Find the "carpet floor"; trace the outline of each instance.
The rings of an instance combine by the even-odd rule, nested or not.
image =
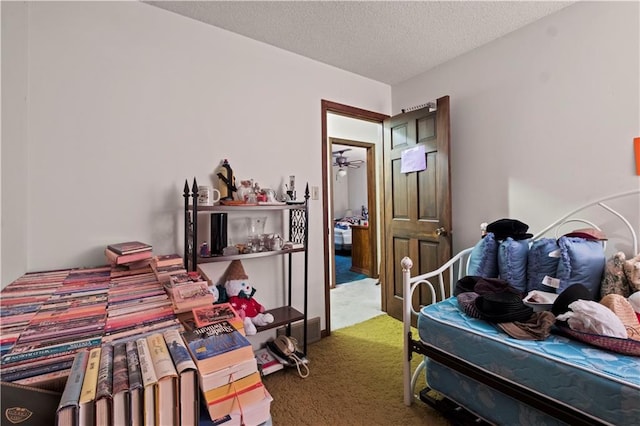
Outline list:
[[[365,321],[375,316],[385,314],[381,309],[381,287],[378,283],[378,279],[366,278],[365,279],[344,284],[338,285],[330,290],[331,331],[333,331]]]
[[[336,275],[336,285],[361,280],[368,277],[366,275],[354,272],[350,270],[352,264],[352,260],[351,256],[337,254],[335,255]]]
[[[416,400],[411,407],[406,407],[403,402],[402,367],[402,322],[385,315],[381,315],[364,322],[335,331],[331,335],[308,347],[310,375],[305,379],[299,377],[295,368],[288,368],[267,376],[262,380],[274,399],[270,407],[273,426],[317,425],[451,425],[449,421],[428,405]],[[424,380],[416,385],[416,393],[425,386]],[[420,357],[414,355],[413,361],[417,367]]]

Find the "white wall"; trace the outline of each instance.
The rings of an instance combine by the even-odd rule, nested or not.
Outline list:
[[[451,95],[451,165],[453,208],[454,251],[474,244],[479,236],[479,223],[506,217],[517,218],[528,224],[535,234],[558,217],[602,196],[640,188],[640,177],[636,176],[633,160],[633,138],[640,135],[640,37],[639,30],[640,2],[580,2],[415,78],[392,87],[394,115],[401,109],[446,95]],[[625,211],[640,231],[640,204],[627,202]],[[630,252],[628,244],[616,247]]]
[[[361,163],[359,168],[348,168],[347,172],[349,179],[349,207],[354,213],[354,215],[361,215],[362,211],[362,205],[367,206],[367,174],[366,153],[366,149],[363,148],[353,147],[351,152],[347,153],[349,161],[358,159],[366,162]],[[379,128],[383,126],[375,125]],[[378,142],[381,144],[381,140]]]
[[[348,174],[342,177],[337,177],[337,173],[340,167],[336,166],[333,166],[330,178],[332,183],[332,187],[333,195],[332,199],[333,211],[333,215],[334,219],[344,217],[349,206],[349,176]]]
[[[2,192],[3,206],[13,205],[26,220],[26,229],[15,231],[26,243],[25,271],[104,264],[103,247],[112,242],[135,239],[151,243],[156,253],[181,252],[183,236],[182,191],[186,179],[197,178],[199,184],[213,183],[211,175],[222,159],[228,158],[238,179],[254,178],[264,187],[279,188],[284,179],[295,174],[300,198],[306,184],[321,187],[321,99],[379,112],[390,112],[390,87],[140,2],[28,2],[26,33],[10,42],[16,47],[28,43],[28,157],[6,158],[5,147],[16,150],[25,142],[18,137],[3,138],[3,162],[15,161],[25,174],[26,204],[15,194]],[[322,202],[311,201],[310,217],[309,316],[324,316]],[[243,262],[250,279],[254,279],[258,300],[269,307],[281,298],[272,272],[278,261]],[[296,268],[295,287],[301,287],[302,272]],[[294,305],[301,306],[300,291],[294,293]],[[217,265],[213,271],[222,273],[226,265]],[[2,226],[21,225],[14,217],[12,222]]]
[[[27,8],[25,2],[2,2],[0,6],[2,11],[1,39],[2,63],[2,102],[1,191],[2,196],[1,209],[1,280],[3,286],[22,275],[27,268],[27,221],[26,210],[27,194],[31,184],[28,179],[27,140],[27,77],[28,73],[27,56]]]
[[[367,206],[367,191],[366,164],[363,163],[360,168],[349,168],[346,175],[342,177],[336,177],[340,167],[334,166],[332,171],[334,214],[334,218],[340,218],[346,216],[346,211],[350,209],[354,215],[360,215],[362,210],[362,205]]]

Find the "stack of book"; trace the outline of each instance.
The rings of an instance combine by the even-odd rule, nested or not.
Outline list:
[[[215,301],[213,293],[209,290],[208,283],[198,272],[190,272],[171,275],[168,281],[164,283],[165,289],[173,304],[174,312],[178,313],[189,312],[196,307],[200,307],[211,306]]]
[[[180,255],[173,253],[175,254],[170,254],[160,255],[152,257],[150,265],[159,282],[165,284],[170,281],[172,275],[188,273],[184,265],[183,259]]]
[[[93,347],[99,345],[104,331],[106,317],[107,295],[109,283],[109,266],[99,268],[75,269],[68,272],[63,280],[40,306],[37,312],[32,316],[10,351],[2,357],[1,377],[3,381],[49,389],[58,389],[66,381],[76,352],[85,347]]]
[[[118,268],[118,270],[127,270],[145,269],[149,268],[152,256],[152,246],[148,244],[138,241],[129,241],[127,242],[116,243],[108,245],[105,251],[105,255],[110,265]]]
[[[152,272],[111,279],[108,297],[107,317],[103,342],[115,342],[128,339],[132,336],[138,336],[173,328],[181,328],[180,323],[174,313],[172,303],[165,291],[164,287],[158,282],[154,274]]]
[[[144,336],[137,336],[113,344],[107,343],[89,350],[81,350],[76,354],[55,415],[57,426],[80,424],[119,425],[172,425],[197,426],[199,417],[199,396],[196,367],[178,330],[166,330]]]
[[[218,424],[238,425],[243,424],[262,424],[270,418],[270,406],[272,398],[264,386],[250,342],[227,320],[222,320],[183,332],[182,336],[197,366],[202,399],[211,420]]]
[[[68,275],[68,270],[24,274],[3,289],[0,301],[0,356],[8,353],[14,346],[21,332],[25,330],[30,320],[61,284]]]
[[[143,261],[139,263],[137,262],[132,264],[128,264],[116,265],[111,264],[111,277],[116,278],[130,276],[140,274],[154,273],[149,262]]]
[[[115,343],[136,336],[140,336],[169,329],[182,330],[182,325],[174,313],[172,304],[163,287],[152,272],[111,279],[111,266],[26,274],[7,286],[2,293],[1,304],[0,339],[2,346],[0,377],[2,381],[60,391],[69,375],[73,358],[78,351],[84,348],[93,348],[105,343]]]

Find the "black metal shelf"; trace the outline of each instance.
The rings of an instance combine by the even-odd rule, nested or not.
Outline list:
[[[274,321],[266,326],[257,327],[258,332],[285,326],[287,327],[287,335],[291,334],[291,326],[293,322],[303,321],[303,354],[307,354],[307,317],[308,295],[308,222],[309,209],[308,202],[310,197],[308,184],[306,185],[303,202],[295,202],[284,204],[250,205],[220,205],[206,206],[197,204],[198,193],[198,186],[195,178],[191,190],[185,181],[184,194],[184,263],[188,270],[196,270],[199,264],[287,255],[291,256],[296,253],[304,253],[304,305],[302,311],[296,309],[291,306],[292,294],[292,271],[291,260],[288,264],[287,299],[286,305],[266,311],[274,316]],[[197,256],[197,229],[199,220],[205,220],[199,213],[212,213],[219,212],[230,213],[257,212],[260,211],[289,211],[289,238],[295,248],[233,255],[204,257]],[[208,220],[214,215],[209,215]]]
[[[239,260],[274,256],[278,256],[290,253],[304,252],[306,248],[302,247],[303,248],[298,248],[266,251],[261,252],[241,254],[233,255],[223,255],[217,256],[203,257],[199,256],[197,259],[198,264],[218,262],[226,261]]]
[[[256,327],[258,332],[289,325],[291,323],[305,319],[305,314],[289,306],[284,306],[274,309],[268,310],[264,313],[271,313],[274,317],[274,321],[266,326],[260,326]]]
[[[306,208],[306,202],[301,203],[291,204],[265,205],[215,205],[211,206],[207,205],[197,205],[196,208],[198,213],[225,212],[229,212],[258,211],[271,211],[278,210],[282,211],[289,210],[302,210]],[[187,207],[189,211],[193,211],[193,204]]]

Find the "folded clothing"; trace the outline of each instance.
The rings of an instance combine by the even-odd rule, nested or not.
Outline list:
[[[497,326],[509,335],[514,338],[522,340],[545,340],[550,334],[551,328],[555,321],[555,317],[550,311],[542,311],[538,312],[534,312],[532,316],[526,321],[519,321],[498,323]]]

